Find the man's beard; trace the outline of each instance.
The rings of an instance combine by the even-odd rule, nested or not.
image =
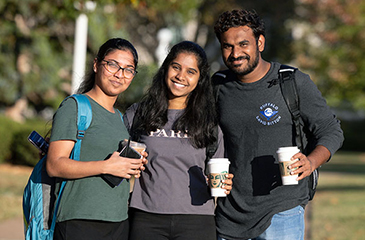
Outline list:
[[[243,57],[233,58],[234,57],[229,57],[227,66],[235,75],[240,76],[244,76],[252,72],[257,66],[259,62],[259,50],[257,49],[253,62],[250,62],[251,58],[251,57],[247,55]],[[234,67],[231,63],[236,60],[244,60],[242,59],[246,59],[248,62],[247,66],[243,69],[239,69]]]

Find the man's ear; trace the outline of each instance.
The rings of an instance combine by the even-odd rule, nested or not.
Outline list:
[[[264,51],[265,47],[265,37],[262,35],[260,35],[258,40],[257,42],[259,51],[262,52]]]

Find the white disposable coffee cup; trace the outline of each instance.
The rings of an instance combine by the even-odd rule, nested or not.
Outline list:
[[[291,171],[295,170],[298,168],[290,169],[289,170],[289,166],[293,163],[299,160],[297,159],[291,160],[291,159],[296,153],[300,152],[300,151],[297,146],[293,146],[289,147],[280,147],[277,151],[280,168],[282,183],[284,185],[295,185],[299,183],[296,179],[298,176],[298,174],[294,175],[291,175]]]
[[[211,196],[216,197],[226,197],[225,189],[222,188],[223,185],[222,180],[226,179],[226,175],[229,171],[229,166],[230,162],[229,162],[228,158],[213,158],[208,161],[208,162],[207,166],[209,175],[209,184],[211,191]]]

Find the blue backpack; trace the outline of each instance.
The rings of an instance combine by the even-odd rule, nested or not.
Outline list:
[[[23,193],[23,206],[24,226],[25,240],[52,240],[55,226],[58,208],[64,187],[65,187],[66,181],[62,181],[57,198],[55,194],[56,178],[49,177],[46,171],[46,161],[47,155],[45,155],[36,165],[33,170]],[[86,96],[78,94],[75,94],[69,97],[74,98],[77,104],[77,110],[78,114],[77,119],[77,125],[78,129],[77,134],[77,141],[71,153],[70,158],[75,160],[79,160],[82,140],[86,131],[90,125],[92,118],[92,111],[90,103]]]

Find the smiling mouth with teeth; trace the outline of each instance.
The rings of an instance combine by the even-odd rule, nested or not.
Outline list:
[[[176,85],[178,87],[185,87],[185,85],[175,82],[173,82],[175,86]]]

